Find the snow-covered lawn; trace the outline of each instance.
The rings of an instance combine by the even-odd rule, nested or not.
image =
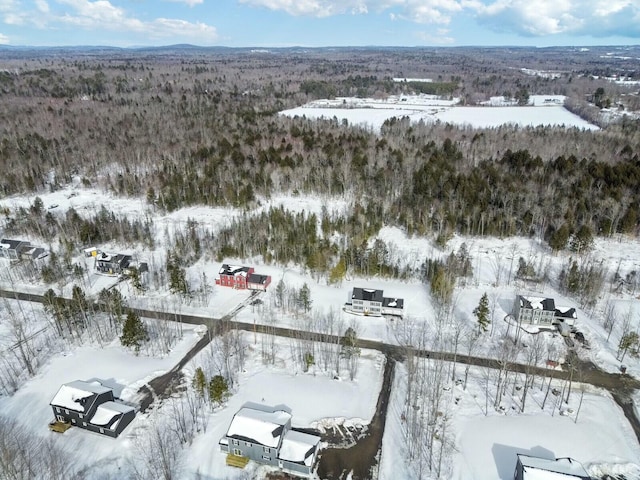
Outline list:
[[[338,98],[334,100],[317,100],[305,105],[280,112],[280,114],[290,117],[298,116],[313,119],[319,118],[345,120],[352,125],[359,125],[379,132],[385,121],[393,117],[409,117],[412,122],[446,122],[458,125],[466,125],[475,128],[493,128],[508,124],[523,126],[554,126],[575,127],[587,130],[598,130],[599,128],[565,109],[562,105],[565,97],[556,95],[531,95],[528,106],[505,106],[503,101],[490,103],[494,107],[466,107],[457,105],[458,99],[440,99],[429,96],[392,96],[385,100],[346,98]]]
[[[16,419],[21,429],[39,437],[48,437],[59,447],[87,465],[103,464],[106,478],[115,478],[122,463],[130,454],[131,440],[139,434],[139,426],[144,427],[144,419],[138,416],[117,440],[74,427],[62,435],[48,431],[48,424],[53,418],[53,412],[49,404],[62,384],[77,380],[98,380],[107,386],[114,388],[114,394],[126,401],[137,402],[137,390],[152,378],[171,369],[178,361],[200,338],[202,327],[184,326],[183,338],[168,355],[162,358],[153,358],[142,355],[136,357],[131,351],[123,348],[117,339],[103,348],[96,345],[73,347],[66,352],[54,356],[40,370],[37,375],[24,384],[12,397],[0,397],[0,411],[4,417]]]
[[[503,414],[492,407],[492,397],[489,402],[488,415],[485,415],[485,372],[475,367],[470,372],[467,391],[460,385],[449,385],[444,393],[444,404],[440,408],[450,419],[449,434],[454,446],[452,453],[443,463],[443,472],[449,472],[444,476],[453,480],[512,480],[518,453],[549,458],[570,457],[582,463],[591,475],[625,474],[627,479],[640,479],[640,446],[621,409],[606,392],[587,386],[579,412],[581,389],[574,383],[569,405],[560,404],[557,397],[549,394],[544,410],[540,409],[547,389],[540,390],[540,378],[529,392],[525,412],[520,414],[520,393],[509,388],[501,403],[505,409]],[[406,425],[402,419],[406,390],[406,367],[400,364],[397,368],[383,441],[380,480],[400,479],[417,479],[416,466],[398,458],[404,439]],[[436,478],[425,465],[425,478]],[[558,380],[552,387],[563,388]],[[490,383],[490,392],[495,391],[495,385]],[[462,373],[462,368],[458,367],[458,378]],[[556,407],[561,407],[562,415]]]
[[[285,404],[292,409],[292,426],[299,427],[326,429],[338,424],[368,424],[373,416],[381,384],[385,358],[378,352],[364,350],[359,361],[358,373],[354,381],[344,378],[335,381],[330,374],[312,369],[307,373],[295,370],[289,358],[289,346],[286,340],[278,340],[278,359],[274,365],[266,365],[262,362],[260,348],[261,336],[257,335],[255,345],[253,335],[245,333],[245,339],[249,342],[247,360],[244,371],[238,376],[238,384],[226,404],[210,416],[207,431],[196,438],[186,455],[185,463],[186,467],[185,478],[190,478],[197,473],[206,478],[224,479],[245,478],[245,472],[225,465],[226,454],[220,452],[218,442],[225,434],[233,416],[245,402],[263,403],[267,405]],[[191,362],[188,369],[192,371],[201,364],[203,355],[207,355],[206,350]],[[256,468],[253,462],[248,468]]]

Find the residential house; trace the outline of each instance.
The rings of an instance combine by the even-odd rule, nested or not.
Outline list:
[[[56,421],[69,424],[111,437],[117,437],[135,417],[135,409],[122,403],[116,402],[111,388],[103,386],[98,382],[87,382],[78,380],[62,385],[50,403],[55,417]]]
[[[577,479],[590,480],[590,477],[579,462],[568,457],[564,458],[548,459],[521,454],[517,454],[517,461],[514,476],[514,480],[537,480],[542,479],[565,480],[573,480]]]
[[[219,277],[215,281],[217,285],[240,289],[260,290],[265,291],[271,282],[271,276],[256,274],[253,267],[231,265],[227,264],[223,264],[219,271]]]
[[[34,261],[47,256],[48,252],[44,248],[31,245],[29,241],[6,239],[4,238],[0,240],[0,256],[8,259],[12,261],[23,260],[34,260]]]
[[[553,299],[548,298],[518,295],[514,305],[514,316],[518,324],[545,326],[551,328],[554,322],[555,314],[555,303]]]
[[[126,269],[130,266],[132,259],[132,255],[115,254],[111,254],[104,252],[100,252],[95,257],[95,268],[97,272],[108,275],[119,275],[125,273]]]
[[[369,316],[382,316],[383,314],[390,315],[403,316],[404,300],[399,298],[384,297],[382,290],[362,288],[355,287],[352,291],[346,305],[346,310],[351,313]]]
[[[222,451],[227,453],[227,464],[243,468],[251,460],[278,468],[284,471],[305,477],[311,476],[315,463],[319,445],[320,437],[291,428],[292,413],[290,409],[284,405],[269,406],[247,402],[242,407],[234,416],[228,428],[226,435],[220,440],[219,444]]]
[[[571,307],[564,307],[556,306],[554,299],[529,296],[517,295],[514,307],[514,316],[519,325],[533,325],[550,328],[556,327],[561,331],[567,331],[575,325],[577,317],[576,309]]]

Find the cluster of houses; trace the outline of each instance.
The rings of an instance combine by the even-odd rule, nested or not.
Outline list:
[[[385,297],[382,290],[377,289],[359,288],[357,287],[352,290],[345,305],[345,312],[361,315],[380,317],[384,315],[390,315],[402,317],[404,310],[404,300],[401,298],[389,297]]]
[[[116,400],[112,389],[97,382],[91,382],[76,380],[62,385],[50,403],[56,420],[50,423],[50,429],[57,431],[62,431],[71,426],[76,426],[87,430],[114,438],[118,436],[135,417],[135,409],[130,406]]]
[[[47,256],[49,253],[45,248],[31,245],[28,241],[10,239],[2,238],[0,241],[0,258],[5,258],[11,261],[30,260],[38,260]]]
[[[575,308],[556,306],[554,299],[541,297],[518,295],[514,303],[513,314],[518,325],[523,326],[534,326],[540,328],[557,329],[562,335],[568,335],[571,330],[571,328],[575,326],[577,315]]]

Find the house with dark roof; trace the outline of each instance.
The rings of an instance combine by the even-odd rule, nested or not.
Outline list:
[[[101,274],[118,276],[117,275],[122,275],[131,264],[132,260],[132,256],[123,254],[112,254],[104,252],[98,252],[95,258],[95,270]]]
[[[544,479],[555,480],[574,480],[578,479],[585,480],[590,480],[590,477],[579,462],[573,459],[567,457],[563,458],[548,459],[521,454],[517,454],[517,459],[514,480],[540,480]]]
[[[219,442],[221,451],[227,452],[227,465],[243,468],[252,460],[262,464],[266,464],[287,472],[306,477],[311,476],[315,463],[320,441],[320,437],[296,429],[291,427],[292,414],[290,409],[284,405],[269,406],[248,402],[234,415],[226,434]]]
[[[400,298],[384,297],[382,290],[374,289],[361,288],[355,287],[351,292],[347,301],[345,310],[350,313],[358,314],[368,316],[375,316],[390,315],[403,316],[404,300]]]
[[[252,267],[223,264],[219,271],[218,277],[215,281],[216,285],[224,286],[239,289],[261,290],[265,291],[271,282],[271,276],[259,274],[255,273],[255,269]]]
[[[31,245],[29,241],[15,240],[4,238],[0,240],[0,257],[4,257],[12,261],[25,260],[34,260],[34,261],[47,256],[48,252],[44,248]]]
[[[514,316],[519,325],[529,325],[550,328],[557,328],[562,331],[574,326],[577,318],[576,308],[556,306],[554,299],[541,297],[517,295],[514,305]]]
[[[135,408],[115,401],[112,389],[104,386],[98,382],[87,382],[78,380],[62,385],[50,403],[56,420],[58,422],[78,427],[111,437],[117,437],[135,417]]]

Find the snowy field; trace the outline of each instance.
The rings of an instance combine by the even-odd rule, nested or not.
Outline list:
[[[599,128],[565,109],[562,105],[565,97],[554,95],[538,95],[530,97],[529,106],[517,107],[503,100],[499,102],[493,101],[488,102],[493,108],[485,106],[477,107],[466,107],[457,105],[458,99],[445,100],[428,95],[393,97],[384,100],[345,98],[338,98],[334,100],[316,100],[300,107],[282,111],[280,114],[291,117],[299,116],[314,119],[319,118],[345,120],[351,125],[359,125],[378,132],[385,121],[393,117],[409,117],[412,122],[442,122],[477,128],[495,128],[503,125],[534,126],[555,126],[574,127],[587,130],[598,130]]]
[[[248,345],[248,358],[244,369],[238,377],[238,383],[225,405],[210,414],[207,431],[196,438],[186,455],[184,478],[193,478],[197,474],[207,479],[246,479],[246,472],[225,465],[226,454],[219,450],[218,442],[225,434],[233,416],[245,402],[263,403],[267,405],[285,404],[292,409],[292,427],[330,429],[337,425],[367,425],[374,414],[384,367],[384,357],[379,352],[363,351],[359,361],[358,373],[354,381],[342,377],[335,381],[331,376],[312,367],[307,373],[292,368],[289,343],[281,339],[277,341],[277,361],[272,365],[266,365],[262,362],[260,348],[263,336],[257,335],[255,344],[253,335],[244,334]],[[190,363],[189,371],[205,362],[206,350]],[[247,468],[257,468],[253,461]],[[250,478],[262,478],[256,474]]]
[[[525,411],[520,413],[520,393],[509,388],[502,402],[503,411],[496,411],[492,406],[490,397],[489,408],[485,410],[486,372],[476,367],[470,369],[468,386],[465,391],[462,385],[446,385],[441,410],[449,419],[449,440],[455,445],[449,457],[443,461],[441,478],[456,480],[509,480],[513,478],[517,452],[547,458],[570,457],[581,462],[589,474],[600,477],[605,474],[623,474],[627,480],[640,478],[640,445],[618,406],[606,392],[587,386],[580,407],[581,387],[574,383],[568,406],[550,393],[543,410],[542,406],[547,388],[539,378],[529,392]],[[404,443],[406,424],[402,416],[405,407],[406,385],[406,369],[404,365],[397,365],[384,438],[379,480],[389,480],[400,478],[411,480],[418,478],[416,460],[398,460],[399,445]],[[425,462],[423,479],[437,478]],[[561,381],[553,381],[552,388],[562,389]],[[459,366],[457,378],[461,377],[463,368]],[[490,396],[496,386],[490,383]]]

